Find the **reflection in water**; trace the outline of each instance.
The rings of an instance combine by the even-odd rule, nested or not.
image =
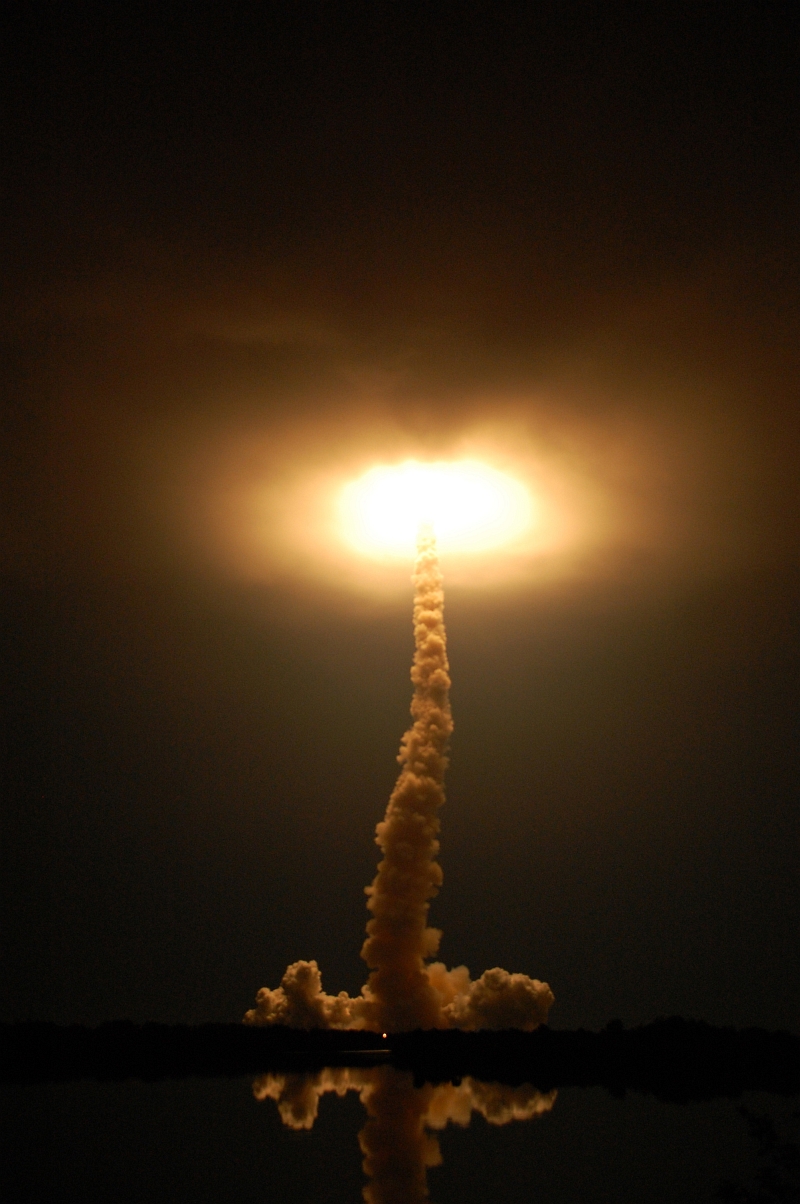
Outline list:
[[[265,1074],[254,1080],[253,1089],[256,1099],[275,1099],[284,1124],[296,1130],[311,1129],[317,1116],[321,1096],[332,1091],[343,1097],[348,1091],[357,1091],[369,1117],[358,1138],[364,1157],[363,1168],[371,1181],[363,1192],[368,1204],[410,1204],[427,1200],[426,1169],[442,1162],[438,1140],[429,1130],[443,1130],[449,1122],[468,1127],[473,1112],[479,1112],[490,1124],[503,1125],[513,1120],[529,1120],[552,1110],[557,1091],[544,1094],[529,1085],[514,1087],[465,1078],[457,1085],[450,1083],[415,1087],[411,1073],[384,1066],[372,1068],[334,1068],[311,1074]]]

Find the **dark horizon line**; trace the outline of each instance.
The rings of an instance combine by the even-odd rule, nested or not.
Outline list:
[[[800,1094],[800,1036],[784,1031],[714,1027],[706,1022],[673,1016],[627,1030],[620,1020],[611,1021],[603,1030],[556,1030],[544,1025],[532,1032],[435,1030],[393,1034],[387,1037],[359,1030],[297,1029],[230,1024],[174,1025],[114,1020],[94,1028],[34,1021],[0,1025],[0,1082],[38,1084],[86,1080],[115,1081],[134,1079],[151,1082],[169,1078],[234,1076],[263,1073],[312,1074],[330,1066],[389,1066],[412,1073],[416,1084],[458,1081],[464,1077],[516,1086],[527,1083],[539,1089],[600,1086],[619,1096],[631,1089],[674,1102],[738,1096],[752,1090],[784,1095]]]

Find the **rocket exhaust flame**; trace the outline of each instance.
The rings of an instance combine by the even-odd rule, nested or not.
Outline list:
[[[442,872],[438,862],[439,809],[444,802],[444,778],[449,740],[453,727],[448,694],[450,683],[443,612],[444,597],[434,534],[429,524],[420,529],[413,578],[415,651],[411,674],[414,690],[411,708],[413,723],[403,738],[398,759],[402,767],[383,821],[376,826],[376,841],[383,854],[375,879],[366,890],[371,917],[361,953],[371,972],[361,994],[353,999],[343,992],[336,996],[325,995],[316,961],[299,961],[289,966],[278,989],[261,988],[256,997],[256,1007],[245,1014],[244,1023],[367,1029],[381,1033],[436,1028],[535,1028],[545,1021],[554,998],[547,983],[495,967],[473,983],[465,965],[448,971],[443,963],[426,961],[437,952],[442,932],[427,925],[430,902],[442,884]]]

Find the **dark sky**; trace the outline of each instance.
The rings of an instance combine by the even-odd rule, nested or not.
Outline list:
[[[246,501],[254,484],[284,498],[303,480],[371,461],[452,455],[474,436],[535,465],[577,525],[576,547],[504,585],[455,577],[447,599],[455,729],[443,829],[444,888],[432,911],[447,963],[525,971],[552,983],[560,1028],[683,1013],[722,1023],[797,1027],[798,959],[798,452],[800,22],[783,3],[377,3],[9,5],[3,21],[2,537],[5,751],[2,1019],[238,1020],[260,985],[276,986],[288,961],[316,956],[328,992],[361,987],[364,890],[377,862],[371,835],[391,789],[409,702],[410,585],[372,581],[315,545],[280,543],[274,506],[256,539]]]

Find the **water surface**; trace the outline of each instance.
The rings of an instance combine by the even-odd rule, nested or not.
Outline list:
[[[369,1118],[362,1100],[364,1080],[341,1093],[318,1091],[313,1127],[287,1127],[273,1098],[255,1099],[252,1078],[215,1078],[157,1082],[89,1082],[2,1088],[3,1124],[9,1153],[3,1164],[7,1201],[169,1201],[174,1204],[310,1201],[360,1201],[368,1181],[362,1170],[364,1131]],[[722,1179],[749,1186],[762,1161],[739,1105],[776,1120],[780,1132],[788,1132],[798,1102],[760,1093],[683,1105],[667,1104],[631,1091],[619,1099],[601,1088],[564,1088],[543,1105],[518,1094],[517,1114],[532,1111],[535,1118],[498,1124],[464,1103],[466,1087],[414,1088],[410,1076],[386,1067],[374,1073],[391,1076],[383,1085],[401,1114],[394,1147],[409,1152],[435,1091],[450,1093],[451,1103],[439,1108],[435,1123],[445,1122],[448,1106],[461,1120],[427,1133],[429,1161],[436,1161],[435,1142],[440,1146],[441,1164],[423,1168],[430,1197],[439,1204],[545,1199],[556,1204],[606,1200],[621,1204],[689,1204],[712,1201]],[[418,1195],[400,1181],[393,1196],[390,1176],[372,1178],[372,1199],[411,1201]],[[312,1095],[319,1076],[303,1084],[296,1075],[293,1091]],[[475,1085],[490,1115],[493,1089]],[[391,1110],[377,1122],[391,1125]]]

